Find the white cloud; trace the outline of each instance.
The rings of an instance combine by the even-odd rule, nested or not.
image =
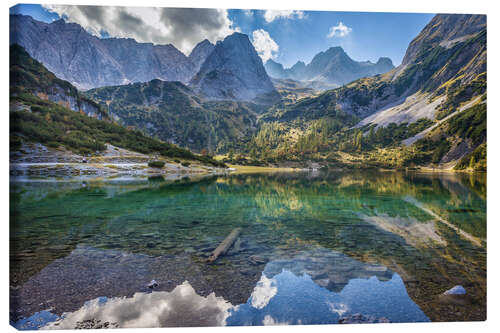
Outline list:
[[[303,11],[293,10],[265,10],[263,15],[267,23],[269,23],[275,20],[276,19],[284,18],[291,19],[295,18],[297,19],[301,19],[305,18],[305,15]]]
[[[227,10],[215,9],[185,8],[124,7],[112,6],[85,6],[63,5],[43,5],[48,11],[57,13],[68,22],[78,23],[91,34],[101,37],[104,31],[113,37],[133,38],[139,42],[151,42],[157,44],[172,44],[187,55],[196,44],[206,38],[214,43],[235,31],[240,31],[228,17]]]
[[[337,37],[344,37],[348,35],[352,30],[353,29],[345,25],[341,22],[339,22],[337,26],[332,26],[330,29],[328,34],[327,35],[328,38]]]
[[[279,51],[279,47],[277,43],[271,38],[268,32],[262,29],[259,29],[252,32],[252,43],[257,52],[265,63],[268,59],[272,59],[276,57],[276,53]]]
[[[278,290],[276,284],[276,280],[267,278],[263,273],[259,282],[258,282],[253,291],[251,297],[251,303],[253,307],[257,309],[261,309],[265,307],[269,302],[277,293]]]

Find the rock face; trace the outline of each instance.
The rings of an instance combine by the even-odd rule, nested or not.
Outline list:
[[[71,83],[60,79],[46,69],[42,64],[35,60],[19,45],[14,44],[10,46],[10,88],[13,95],[24,93],[33,94],[39,98],[57,103],[71,110],[84,113],[91,117],[99,119],[107,119],[108,115],[98,104],[82,95]]]
[[[486,15],[459,14],[444,14],[442,15],[436,15],[424,28],[417,37],[412,40],[406,52],[402,62],[403,66],[416,61],[422,50],[438,45],[442,47],[449,48],[456,44],[464,41],[482,30],[486,28]]]
[[[31,16],[17,15],[10,15],[10,44],[16,43],[24,47],[31,56],[42,63],[50,71],[60,78],[70,82],[80,89],[88,89],[98,87],[148,81],[157,78],[168,81],[175,81],[188,82],[197,71],[197,62],[201,61],[205,53],[197,51],[196,64],[172,45],[154,45],[150,43],[138,43],[134,39],[124,38],[117,38],[101,39],[87,33],[79,24],[67,23],[62,19],[49,24],[35,20]],[[204,45],[201,49],[205,50],[208,46]]]
[[[191,52],[188,58],[194,64],[195,68],[195,72],[198,72],[206,59],[210,54],[213,50],[215,46],[209,41],[206,39],[196,45]]]
[[[318,53],[308,65],[300,61],[290,68],[284,69],[282,65],[271,60],[267,61],[265,67],[269,75],[276,78],[289,78],[301,81],[318,81],[332,85],[340,86],[362,77],[371,76],[387,72],[394,68],[392,61],[388,58],[380,58],[376,64],[369,61],[359,62],[352,60],[344,51],[341,47],[330,47],[327,51]]]
[[[222,41],[218,42],[210,55],[206,59],[197,75],[192,79],[189,85],[197,92],[213,99],[229,99],[247,101],[252,101],[265,94],[276,93],[275,89],[265,70],[261,60],[250,41],[247,35],[239,33],[233,33]]]

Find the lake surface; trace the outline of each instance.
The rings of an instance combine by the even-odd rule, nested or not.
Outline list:
[[[389,172],[351,172],[347,173],[289,173],[215,176],[207,178],[177,180],[129,178],[92,180],[11,178],[10,199],[10,321],[18,329],[73,328],[93,320],[121,327],[143,327],[295,324],[333,324],[341,322],[409,322],[486,320],[486,180],[484,175],[433,175]],[[242,233],[229,252],[212,263],[207,262],[208,255],[236,227],[242,228]],[[440,295],[458,284],[466,289],[466,295]],[[147,286],[153,279],[159,284],[152,289]]]

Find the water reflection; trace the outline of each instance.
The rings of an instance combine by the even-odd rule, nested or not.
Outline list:
[[[66,312],[59,318],[46,311],[41,312],[30,319],[32,323],[39,323],[42,329],[72,329],[90,322],[125,328],[144,327],[249,325],[320,324],[336,324],[342,318],[355,314],[360,314],[393,322],[405,322],[428,321],[427,317],[409,297],[402,279],[396,274],[381,265],[363,263],[336,252],[318,248],[311,252],[303,252],[293,258],[275,260],[267,263],[247,302],[238,306],[213,293],[203,296],[187,280],[168,291],[136,292],[130,297],[99,297],[86,302],[82,307],[73,312]],[[101,283],[109,285],[121,282],[121,277],[115,276],[108,281],[100,279]],[[19,328],[36,327],[35,325],[27,326],[26,320],[15,324]],[[59,278],[63,281],[73,277],[67,272]],[[105,267],[100,270],[110,273]],[[119,269],[127,270],[126,266]]]
[[[385,290],[403,303],[397,316],[378,312],[374,303],[368,308],[354,306],[364,313],[388,318],[392,321],[430,320],[436,321],[485,319],[486,289],[486,203],[484,179],[458,175],[426,175],[395,173],[341,173],[337,174],[316,174],[238,175],[191,180],[172,181],[152,180],[117,182],[89,182],[84,186],[75,182],[11,182],[11,314],[11,321],[15,322],[49,308],[59,317],[64,312],[76,312],[86,301],[104,296],[109,299],[130,298],[147,291],[146,284],[154,278],[161,284],[158,292],[170,293],[186,280],[203,299],[213,293],[233,306],[227,324],[264,324],[335,321],[353,311],[353,305],[325,295],[344,295],[351,285],[363,289],[363,282],[378,290]],[[280,316],[278,310],[267,311],[275,303],[288,308],[304,302],[299,296],[288,295],[288,301],[280,301],[287,285],[295,285],[322,299],[324,317],[299,316],[299,311],[289,316]],[[240,240],[226,255],[211,266],[205,262],[210,253],[236,226],[243,229]],[[456,285],[464,285],[471,300],[467,305],[440,302],[439,294]],[[419,317],[409,300],[427,316]],[[366,304],[370,304],[368,291],[360,299]],[[392,284],[399,292],[387,291]]]
[[[93,320],[98,320],[112,324],[116,323],[119,327],[126,328],[163,327],[182,327],[219,326],[224,325],[229,314],[229,309],[234,307],[221,297],[216,297],[214,293],[204,297],[197,294],[192,286],[186,281],[169,292],[136,293],[131,298],[119,297],[107,299],[98,298],[87,302],[83,307],[74,312],[64,314],[61,319],[49,324],[41,329],[74,329],[78,323]]]
[[[361,278],[350,279],[341,291],[333,292],[316,284],[308,274],[297,275],[287,270],[284,270],[270,279],[263,274],[261,281],[267,281],[273,288],[257,289],[253,290],[260,293],[258,297],[266,302],[254,304],[254,297],[246,303],[231,311],[231,315],[227,319],[227,325],[264,325],[327,324],[337,324],[341,318],[347,318],[352,315],[359,314],[380,320],[384,319],[388,322],[424,322],[430,320],[409,297],[402,279],[396,273],[387,281],[380,281],[374,276],[365,279]],[[269,294],[265,295],[266,290]]]

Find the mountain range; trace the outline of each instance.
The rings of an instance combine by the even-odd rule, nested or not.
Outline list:
[[[370,158],[377,159],[376,155],[370,155],[374,148],[401,144],[412,145],[413,152],[408,154],[407,160],[401,156],[399,147],[398,158],[393,163],[422,164],[433,162],[440,165],[460,160],[469,161],[472,155],[485,159],[486,127],[486,19],[485,15],[439,14],[434,17],[410,44],[401,65],[386,73],[356,80],[339,88],[327,91],[313,97],[305,98],[290,105],[274,105],[263,118],[281,131],[294,132],[298,127],[310,129],[305,146],[322,145],[317,143],[319,130],[313,128],[319,124],[333,128],[325,128],[324,135],[333,137],[327,139],[326,150],[362,151],[365,147]],[[288,148],[287,137],[277,144],[276,150]],[[349,131],[338,131],[341,126],[349,126]],[[395,133],[397,129],[401,131],[400,137]],[[462,128],[459,132],[455,132],[458,126]]]
[[[22,46],[31,56],[39,61],[58,77],[74,84],[77,88],[85,90],[99,87],[120,85],[138,82],[146,82],[156,79],[167,81],[178,81],[192,86],[194,90],[210,98],[219,99],[252,100],[262,95],[270,94],[276,98],[277,94],[264,68],[260,58],[246,35],[235,33],[214,45],[205,39],[195,46],[188,57],[171,45],[155,45],[151,43],[139,43],[129,38],[98,38],[88,33],[79,24],[67,23],[61,19],[50,23],[46,23],[35,20],[29,16],[19,15],[10,15],[10,43]]]
[[[387,72],[395,68],[390,58],[382,57],[375,63],[368,61],[357,62],[350,58],[341,47],[332,47],[327,50],[319,53],[315,55],[310,63],[306,65],[303,61],[299,61],[290,68],[285,68],[280,64],[270,59],[266,62],[265,67],[268,74],[273,78],[286,79],[291,79],[299,81],[315,81],[321,83],[330,85],[330,87],[337,87],[363,77],[371,76]]]
[[[155,45],[151,43],[139,43],[129,38],[98,38],[85,31],[80,25],[73,23],[67,23],[61,19],[50,23],[40,22],[29,16],[21,15],[10,15],[10,44],[15,43],[23,47],[34,58],[43,63],[45,67],[58,77],[70,82],[80,89],[88,89],[105,86],[125,84],[136,82],[146,82],[156,78],[167,81],[178,81],[186,83],[194,76],[213,47],[211,43],[205,40],[195,47],[189,57],[184,54],[171,44],[165,45]]]
[[[265,67],[246,34],[235,33],[214,45],[207,40],[200,42],[187,57],[173,47],[139,43],[129,39],[100,39],[86,33],[80,26],[59,21],[49,24],[38,22],[26,16],[11,16],[11,42],[25,47],[30,55],[41,62],[60,79],[71,77],[90,89],[77,95],[94,103],[115,121],[137,129],[147,135],[199,151],[205,148],[214,153],[238,152],[262,163],[298,162],[315,160],[324,163],[351,163],[352,159],[345,160],[342,154],[352,154],[365,165],[381,165],[387,167],[406,167],[414,165],[451,165],[485,168],[486,134],[486,19],[484,15],[440,14],[434,17],[409,45],[401,65],[395,68],[389,58],[382,58],[376,63],[354,61],[338,46],[317,54],[309,64],[299,62],[289,69],[269,60]],[[343,86],[320,93],[302,85],[304,81]],[[178,63],[165,56],[161,64],[154,58],[157,52],[177,55],[183,60]],[[286,77],[271,80],[268,75]],[[172,79],[169,75],[183,76]]]

